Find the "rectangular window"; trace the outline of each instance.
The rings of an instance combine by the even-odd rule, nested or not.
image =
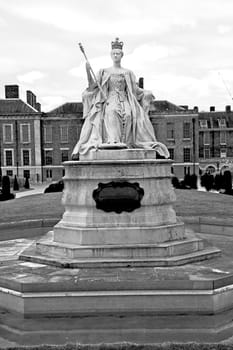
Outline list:
[[[167,123],[167,139],[171,139],[174,140],[174,123]]]
[[[24,178],[28,178],[29,180],[30,176],[30,170],[24,170],[23,173]]]
[[[210,149],[208,148],[204,148],[204,157],[205,159],[209,159],[210,157]]]
[[[184,122],[183,125],[183,138],[186,139],[190,139],[191,137],[191,126],[190,122]]]
[[[13,150],[4,150],[4,154],[5,166],[13,166]]]
[[[220,152],[220,158],[226,158],[227,154],[226,149],[221,149]]]
[[[208,128],[207,120],[199,120],[200,128]]]
[[[69,160],[69,150],[67,149],[61,149],[61,162],[64,162]]]
[[[51,143],[52,141],[52,126],[48,125],[49,126],[44,126],[44,142],[47,143]]]
[[[190,162],[191,160],[191,149],[189,148],[184,148],[183,151],[183,156],[184,162]]]
[[[26,150],[22,150],[22,165],[25,166],[29,166],[31,162],[30,161],[30,150],[28,149]]]
[[[170,159],[174,160],[174,148],[168,148],[168,150],[170,154]]]
[[[3,142],[6,143],[12,143],[13,141],[13,124],[3,124]]]
[[[44,150],[44,157],[45,165],[52,165],[53,163],[53,150],[51,149],[46,149],[48,150]]]
[[[203,147],[199,147],[199,158],[204,158],[204,148]]]
[[[60,126],[60,137],[61,143],[67,143],[68,141],[68,126],[64,125],[62,126]]]
[[[30,124],[20,124],[20,139],[22,143],[29,143],[31,138],[30,135]]]
[[[226,128],[226,120],[224,119],[218,119],[218,124],[220,128]]]
[[[51,169],[47,169],[46,172],[46,178],[48,179],[52,179],[52,170]]]
[[[204,141],[204,145],[209,145],[210,143],[210,133],[208,132],[204,132],[204,138],[203,136]]]
[[[13,177],[13,170],[6,170],[6,175],[10,177]]]
[[[220,131],[220,142],[221,146],[223,143],[225,146],[226,142],[226,132],[224,131]]]

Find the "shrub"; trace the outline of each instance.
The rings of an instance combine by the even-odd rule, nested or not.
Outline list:
[[[179,179],[176,177],[172,177],[172,183],[173,187],[179,189],[180,187]]]
[[[8,196],[10,193],[10,180],[9,176],[3,176],[2,181],[2,193],[4,196]]]
[[[196,174],[192,174],[191,176],[190,174],[190,187],[193,189],[197,189],[197,175]]]
[[[231,193],[232,187],[232,176],[230,171],[228,170],[226,170],[223,175],[222,180],[223,184],[222,182],[222,187],[225,191],[226,195],[227,194]]]
[[[29,182],[29,178],[27,177],[26,176],[25,181],[24,188],[27,189],[31,188],[30,187]]]
[[[0,201],[6,201],[4,200],[14,199],[14,194],[11,194],[10,191],[10,180],[9,176],[3,176],[2,181],[2,190],[0,194]]]
[[[207,192],[208,191],[209,191],[214,188],[214,176],[212,174],[206,173],[205,174],[201,176],[201,186],[205,187]]]
[[[19,186],[18,181],[16,176],[16,174],[14,178],[13,189],[14,191],[18,191],[19,190]]]

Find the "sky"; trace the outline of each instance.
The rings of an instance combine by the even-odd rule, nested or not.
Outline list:
[[[157,100],[167,100],[178,105],[198,106],[200,110],[208,111],[210,106],[216,106],[216,110],[224,110],[226,105],[233,105],[233,0],[82,0],[0,0],[0,98],[4,98],[4,85],[17,83],[20,87],[20,98],[26,100],[26,90],[31,90],[37,97],[37,101],[41,103],[43,112],[49,111],[67,102],[81,102],[83,92],[87,86],[84,57],[77,43],[82,43],[93,70],[97,73],[100,68],[108,67],[112,64],[110,56],[111,41],[118,37],[124,42],[124,55],[121,66],[132,70],[137,78],[144,77],[144,88],[152,91]]]

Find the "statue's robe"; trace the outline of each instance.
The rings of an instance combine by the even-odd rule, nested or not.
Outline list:
[[[127,147],[132,148],[155,149],[162,157],[169,158],[169,153],[165,145],[157,141],[155,136],[153,127],[151,123],[148,115],[152,94],[149,92],[142,89],[137,86],[134,74],[129,70],[125,70],[124,73],[126,84],[126,91],[131,109],[131,128],[130,139],[126,140]],[[73,158],[78,157],[78,154],[86,154],[89,150],[93,148],[97,149],[101,144],[105,142],[104,137],[104,112],[106,101],[98,86],[91,91],[87,88],[82,95],[83,103],[83,117],[85,120],[81,131],[80,138],[74,149],[72,154]],[[111,73],[107,70],[103,69],[99,71],[97,78],[100,85],[106,97],[108,97],[108,83]]]

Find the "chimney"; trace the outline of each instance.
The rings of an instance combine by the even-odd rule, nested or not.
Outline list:
[[[139,88],[142,88],[143,90],[144,86],[144,78],[142,77],[139,78],[139,84],[138,82]]]
[[[36,109],[36,95],[32,93],[32,107]]]
[[[33,106],[33,93],[31,91],[27,90],[26,93],[26,99],[28,104],[32,106]]]
[[[19,86],[17,85],[5,85],[5,96],[6,100],[8,98],[19,98]]]
[[[36,104],[36,110],[39,112],[41,112],[41,105],[38,101]]]
[[[180,107],[186,110],[188,110],[189,106],[187,105],[180,105]]]
[[[226,113],[227,112],[231,112],[231,105],[227,105],[225,108]]]
[[[210,106],[210,112],[215,112],[215,106]]]
[[[196,113],[198,113],[199,110],[198,106],[194,106],[193,111]]]

